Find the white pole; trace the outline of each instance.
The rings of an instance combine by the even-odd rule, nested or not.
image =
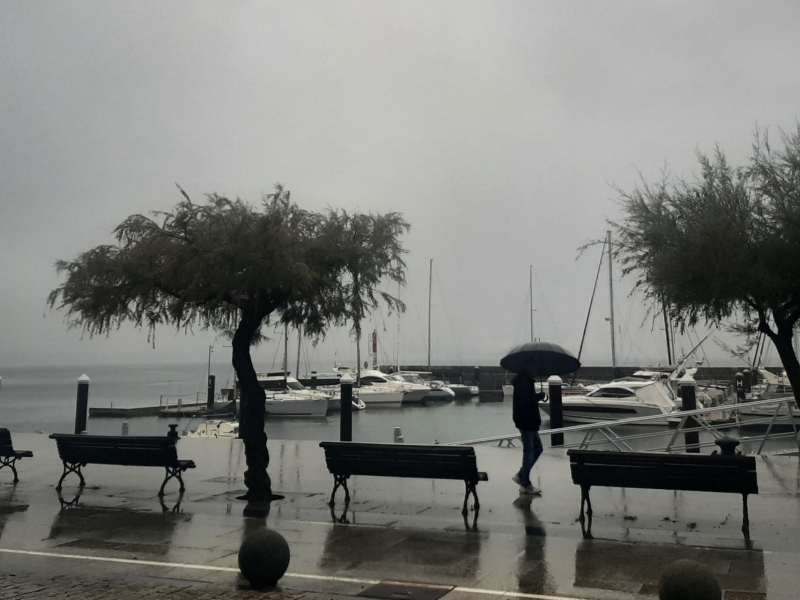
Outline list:
[[[301,344],[302,328],[301,324],[298,328],[298,343],[297,356],[296,369],[295,378],[299,379],[300,375],[299,375],[301,352]]]
[[[427,366],[428,371],[432,370],[431,369],[431,309],[432,287],[432,266],[433,260],[431,257],[429,268],[429,294],[428,317],[428,343]]]
[[[616,363],[615,336],[614,308],[613,287],[613,278],[612,271],[613,259],[611,235],[611,231],[607,231],[608,256],[609,262],[609,283],[610,305],[610,316],[611,340],[612,368],[615,372],[617,364]]]
[[[288,366],[288,325],[286,323],[284,333],[284,358],[283,362],[284,382],[285,387],[288,387],[288,372],[287,374]]]

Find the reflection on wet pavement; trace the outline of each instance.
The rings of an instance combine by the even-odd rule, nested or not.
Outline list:
[[[289,571],[282,584],[288,589],[354,595],[378,580],[408,581],[457,587],[443,597],[447,600],[473,600],[477,590],[600,599],[653,596],[663,567],[675,560],[690,557],[709,566],[731,598],[793,598],[800,560],[796,551],[800,522],[797,500],[798,457],[758,459],[760,495],[751,498],[753,551],[746,548],[739,527],[739,500],[728,495],[597,488],[596,493],[603,518],[595,523],[595,540],[583,540],[577,518],[581,493],[571,482],[565,454],[549,450],[536,466],[543,495],[520,497],[510,479],[520,449],[476,447],[479,469],[489,471],[491,483],[481,487],[481,517],[476,523],[471,510],[466,527],[461,513],[463,482],[356,477],[350,480],[351,502],[332,513],[327,503],[332,480],[316,442],[277,442],[271,447],[273,462],[270,468],[275,490],[285,496],[282,501],[252,506],[234,499],[243,491],[241,447],[237,441],[183,440],[181,452],[192,456],[199,468],[187,478],[187,494],[169,494],[162,508],[153,483],[164,476],[156,469],[97,468],[98,487],[65,489],[61,500],[53,488],[61,468],[54,450],[43,436],[19,436],[35,453],[26,480],[15,486],[0,482],[0,572],[11,564],[35,570],[56,567],[55,560],[3,554],[4,549],[80,556],[92,561],[103,556],[131,562],[126,566],[92,563],[102,574],[143,567],[140,562],[153,561],[146,574],[234,585],[238,548],[245,536],[262,527],[276,529],[288,540],[292,553]],[[188,572],[178,564],[205,566],[212,570]]]

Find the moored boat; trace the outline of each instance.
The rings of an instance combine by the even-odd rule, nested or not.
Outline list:
[[[583,395],[565,395],[562,399],[563,422],[568,423],[588,423],[657,415],[668,415],[678,410],[674,395],[670,389],[661,382],[649,381],[631,382],[607,383]],[[550,403],[541,403],[540,406],[545,413],[550,414]],[[654,421],[643,424],[666,425],[666,421]]]

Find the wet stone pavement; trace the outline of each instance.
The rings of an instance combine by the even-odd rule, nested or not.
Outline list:
[[[317,442],[269,441],[273,489],[286,497],[255,516],[244,516],[245,504],[234,499],[243,492],[244,455],[238,440],[183,439],[178,446],[179,458],[194,460],[198,467],[185,473],[186,493],[180,498],[172,481],[162,507],[157,496],[164,470],[153,468],[89,465],[83,470],[87,485],[81,493],[74,475],[67,476],[61,496],[53,489],[62,472],[54,442],[44,435],[12,433],[15,448],[34,451],[34,457],[17,463],[21,482],[13,486],[9,470],[0,470],[0,598],[242,598],[259,597],[279,599],[381,597],[375,585],[382,581],[404,581],[399,598],[434,600],[488,600],[499,597],[612,599],[655,598],[661,571],[674,560],[690,557],[707,565],[717,576],[728,600],[799,598],[800,576],[800,467],[796,456],[758,458],[759,495],[750,497],[751,544],[741,534],[742,500],[738,495],[607,488],[592,488],[594,539],[584,539],[578,521],[580,490],[571,483],[568,459],[563,451],[548,449],[533,473],[544,493],[534,497],[519,496],[510,478],[522,458],[519,448],[476,447],[479,469],[487,472],[490,480],[477,486],[482,510],[462,519],[463,482],[359,477],[350,479],[352,500],[345,510],[341,491],[334,511],[326,505],[333,483]],[[238,575],[237,552],[243,538],[260,527],[276,529],[288,540],[292,555],[288,573],[274,590],[255,591]]]

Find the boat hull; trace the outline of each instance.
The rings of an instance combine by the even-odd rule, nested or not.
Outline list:
[[[277,396],[272,398],[268,397],[265,403],[265,413],[267,416],[298,417],[325,417],[328,407],[328,398],[283,398]]]
[[[379,407],[400,407],[403,401],[404,391],[381,391],[373,392],[362,388],[358,393],[358,397],[368,408]]]
[[[575,402],[565,398],[562,402],[563,421],[567,423],[584,424],[631,418],[667,414],[659,406],[649,405],[636,402],[607,402],[599,403]],[[641,423],[641,425],[667,426],[666,420]],[[550,403],[543,403],[539,405],[546,414],[550,415]]]
[[[406,404],[411,403],[418,403],[429,393],[428,390],[422,389],[411,389],[403,391],[403,396],[402,403]]]

